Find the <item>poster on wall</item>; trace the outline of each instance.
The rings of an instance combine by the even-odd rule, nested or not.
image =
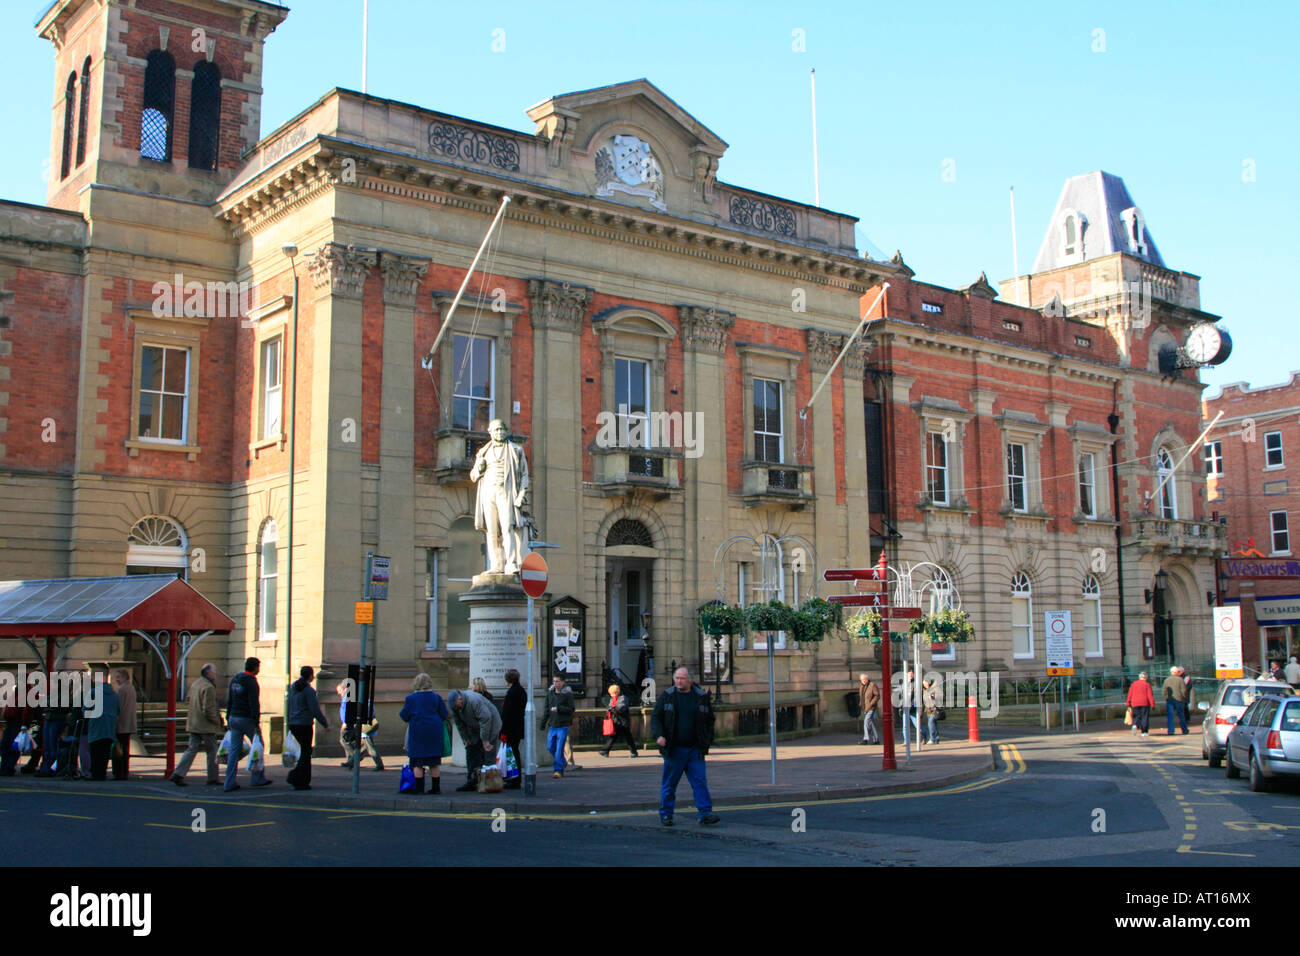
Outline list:
[[[565,596],[547,606],[547,623],[551,636],[551,653],[546,656],[548,666],[547,683],[555,675],[563,676],[568,687],[577,699],[587,696],[584,670],[586,618],[586,605],[571,597]]]
[[[1216,664],[1216,677],[1222,679],[1244,677],[1239,604],[1213,608],[1214,641]]]

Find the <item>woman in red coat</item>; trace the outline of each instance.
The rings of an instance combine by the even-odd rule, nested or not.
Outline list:
[[[1140,732],[1142,737],[1148,736],[1150,710],[1154,705],[1154,695],[1146,673],[1142,672],[1139,677],[1129,688],[1126,702],[1133,710],[1133,734]]]

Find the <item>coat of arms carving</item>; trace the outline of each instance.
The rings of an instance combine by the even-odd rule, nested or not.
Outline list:
[[[595,157],[598,196],[609,196],[616,192],[649,198],[652,206],[661,211],[667,211],[663,198],[663,176],[661,168],[649,145],[635,136],[627,135],[614,135],[610,142],[598,150]]]

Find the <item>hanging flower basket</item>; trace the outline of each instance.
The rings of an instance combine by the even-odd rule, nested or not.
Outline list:
[[[779,631],[794,632],[796,627],[795,611],[787,605],[777,600],[773,600],[767,603],[751,605],[744,609],[745,621],[750,631]]]
[[[928,635],[934,650],[945,651],[950,643],[966,643],[974,640],[975,634],[967,612],[950,609],[946,609],[933,614],[929,614],[913,620],[909,628],[909,635]]]
[[[850,639],[860,642],[881,643],[885,628],[880,613],[865,611],[853,615],[843,622]],[[891,642],[901,641],[904,636],[900,633],[890,633]]]
[[[734,635],[742,633],[745,619],[744,611],[740,607],[718,603],[712,603],[704,606],[698,610],[698,622],[701,629],[705,634],[724,635],[729,634]]]
[[[838,604],[816,596],[804,602],[795,614],[795,640],[801,642],[812,642],[821,641],[826,634],[840,626],[843,618],[842,607]]]

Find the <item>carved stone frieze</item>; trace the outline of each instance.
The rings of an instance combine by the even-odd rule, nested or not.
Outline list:
[[[518,143],[507,137],[439,121],[429,123],[427,134],[428,147],[433,154],[477,164],[490,166],[506,171],[515,172],[520,169]]]
[[[324,245],[313,255],[309,267],[315,288],[319,289],[328,283],[332,295],[348,298],[360,299],[363,295],[366,276],[369,270],[378,261],[378,253],[372,250],[359,250],[352,244],[332,242]]]
[[[689,306],[679,306],[679,314],[683,335],[683,346],[688,351],[711,351],[717,353],[724,353],[730,329],[734,326],[735,318],[733,314],[713,309]]]
[[[769,201],[733,194],[729,202],[729,219],[735,225],[794,239],[797,234],[795,213],[789,208]]]
[[[430,259],[403,256],[384,252],[380,260],[380,265],[383,278],[383,294],[385,304],[408,308],[414,308],[419,285],[430,265]]]
[[[551,281],[534,279],[529,281],[528,289],[531,306],[531,318],[534,328],[555,329],[570,332],[578,332],[588,307],[595,293],[589,288]]]
[[[854,343],[845,356],[844,363],[845,374],[855,378],[861,378],[870,356],[876,345],[875,339],[863,336]]]

